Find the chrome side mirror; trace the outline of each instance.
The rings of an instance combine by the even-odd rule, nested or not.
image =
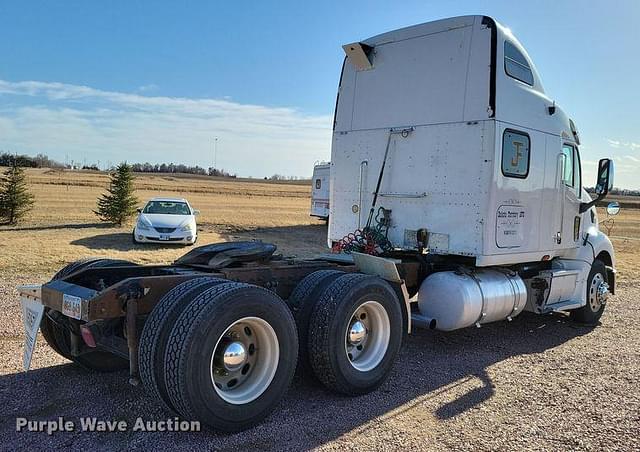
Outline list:
[[[614,216],[618,214],[620,210],[620,206],[619,203],[614,201],[615,202],[610,202],[607,206],[606,211],[608,216]]]
[[[196,209],[193,209],[193,215],[196,216],[200,215],[200,211]]]

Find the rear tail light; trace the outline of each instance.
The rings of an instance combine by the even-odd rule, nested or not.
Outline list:
[[[95,338],[94,338],[92,333],[90,329],[83,325],[80,328],[81,334],[83,339],[85,343],[88,347],[95,348],[96,346]]]

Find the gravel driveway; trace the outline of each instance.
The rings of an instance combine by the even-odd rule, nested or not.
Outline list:
[[[16,417],[26,417],[32,420],[54,420],[61,416],[77,423],[80,417],[94,416],[104,420],[126,420],[132,425],[139,415],[147,420],[168,418],[142,388],[128,386],[126,372],[105,375],[88,373],[56,356],[40,338],[31,373],[20,373],[22,347],[21,330],[13,279],[0,281],[1,335],[0,399],[1,403],[0,447],[4,450],[61,449],[152,449],[163,448],[233,450],[370,449],[384,450],[415,449],[504,450],[597,449],[640,450],[640,285],[623,285],[610,303],[599,327],[591,328],[573,324],[561,315],[539,317],[525,313],[510,323],[504,322],[448,333],[421,331],[407,338],[390,379],[375,393],[351,399],[329,393],[311,381],[296,380],[281,405],[264,423],[251,430],[236,434],[155,432],[93,433],[81,432],[48,434],[15,431]]]

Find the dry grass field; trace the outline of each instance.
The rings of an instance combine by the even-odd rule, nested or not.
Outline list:
[[[601,224],[601,229],[608,234],[613,243],[617,261],[618,277],[620,281],[637,282],[640,275],[640,208],[622,208],[619,214],[614,217],[607,217],[606,213],[604,208],[598,208],[599,220]]]
[[[78,432],[67,434],[15,433],[15,416],[39,420],[96,416],[103,420],[167,419],[167,415],[141,389],[126,385],[126,372],[98,376],[79,369],[51,351],[40,337],[30,373],[21,373],[22,328],[16,284],[45,281],[66,263],[87,256],[109,256],[144,263],[168,263],[190,249],[185,247],[134,245],[131,241],[131,226],[117,228],[101,225],[91,210],[109,182],[104,174],[29,169],[28,174],[37,203],[25,222],[16,227],[0,226],[0,398],[0,448],[8,450],[57,449],[138,449],[303,450],[313,448],[332,450],[442,450],[640,450],[640,220],[640,209],[624,208],[614,220],[611,233],[618,259],[619,291],[608,306],[600,326],[594,328],[573,324],[564,315],[537,316],[524,313],[515,320],[447,333],[420,331],[407,338],[390,379],[377,391],[364,397],[346,398],[331,394],[312,382],[297,379],[279,409],[261,425],[249,431],[233,435],[202,433],[96,434]],[[198,220],[199,244],[232,239],[259,238],[276,243],[284,254],[304,256],[326,251],[326,225],[308,216],[310,187],[305,184],[202,178],[162,175],[137,176],[137,195],[142,202],[153,196],[184,196],[202,213]],[[600,220],[607,220],[603,209],[599,209]]]
[[[27,174],[37,203],[25,221],[16,227],[0,226],[0,253],[0,275],[10,273],[45,278],[67,263],[81,257],[96,256],[110,256],[142,263],[167,263],[186,252],[186,248],[170,246],[133,245],[129,238],[133,225],[117,228],[101,224],[93,213],[97,199],[108,185],[108,176],[102,173],[77,172],[43,169],[30,169]],[[308,215],[310,200],[310,186],[305,182],[276,182],[252,180],[215,179],[182,175],[138,175],[136,179],[137,196],[142,203],[153,196],[178,196],[188,198],[191,204],[202,212],[198,222],[200,244],[236,238],[259,238],[276,243],[283,252],[304,256],[326,250],[323,224]],[[623,208],[620,214],[615,217],[610,235],[618,253],[620,277],[627,278],[640,264],[640,209]],[[598,208],[600,218],[603,222],[608,219],[603,208]],[[620,200],[622,204],[633,205],[634,200]],[[609,224],[605,222],[602,227],[606,231]]]
[[[172,261],[189,250],[182,247],[166,246],[133,245],[130,236],[134,224],[119,229],[101,224],[92,210],[96,208],[96,200],[108,185],[108,176],[99,173],[46,170],[29,170],[28,175],[36,202],[34,208],[26,220],[17,227],[0,226],[0,254],[0,274],[15,273],[22,275],[32,275],[38,279],[49,276],[66,263],[85,256],[111,256],[141,263],[163,263]],[[290,243],[297,242],[296,253],[311,253],[305,239],[310,239],[315,246],[323,244],[321,222],[309,217],[310,185],[306,184],[238,181],[223,179],[198,178],[167,175],[139,175],[136,180],[137,195],[142,203],[154,196],[173,196],[186,197],[193,206],[202,212],[198,219],[199,243],[210,243],[237,237],[249,237],[260,227],[266,240],[275,240],[285,252],[292,250]]]

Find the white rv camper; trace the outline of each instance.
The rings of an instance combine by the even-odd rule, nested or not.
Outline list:
[[[330,164],[323,162],[314,165],[312,180],[311,209],[310,216],[318,217],[327,221],[329,217],[329,195],[330,173]]]

